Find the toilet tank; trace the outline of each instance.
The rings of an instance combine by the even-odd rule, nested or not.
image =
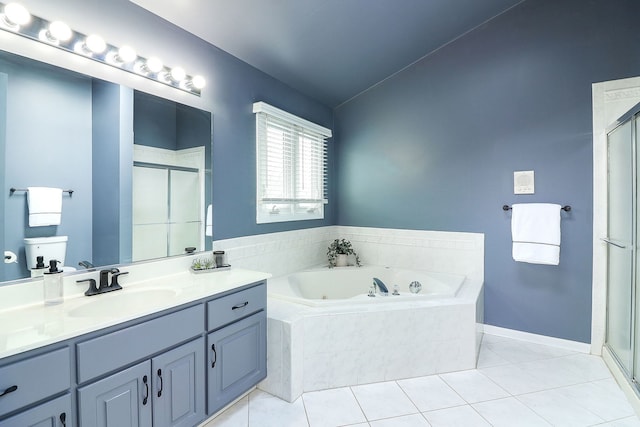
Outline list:
[[[59,267],[64,266],[68,236],[54,236],[52,237],[46,237],[26,238],[24,239],[27,268],[32,270],[36,265],[36,258],[39,256],[43,256],[44,260],[44,265],[48,266],[50,260],[54,259],[59,261]]]

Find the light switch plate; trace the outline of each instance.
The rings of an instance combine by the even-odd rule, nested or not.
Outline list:
[[[529,171],[514,171],[514,194],[534,194],[535,188],[534,171],[533,170]]]

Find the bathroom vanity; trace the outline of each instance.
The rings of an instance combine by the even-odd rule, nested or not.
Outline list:
[[[72,296],[56,307],[35,303],[0,311],[0,427],[53,425],[58,426],[195,426],[249,390],[266,376],[266,274],[238,269],[199,275],[183,272],[127,284],[123,279],[123,290],[93,297]],[[67,287],[80,286],[68,280]],[[39,280],[21,286],[38,285]]]

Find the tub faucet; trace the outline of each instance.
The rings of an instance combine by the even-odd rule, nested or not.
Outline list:
[[[384,283],[379,279],[374,277],[373,280],[373,286],[375,291],[376,287],[380,295],[384,296],[388,295],[388,289]]]

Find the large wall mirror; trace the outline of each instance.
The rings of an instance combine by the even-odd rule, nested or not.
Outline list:
[[[186,248],[204,251],[212,248],[211,215],[212,191],[211,157],[212,153],[212,117],[211,113],[111,83],[4,52],[0,52],[0,156],[3,162],[1,209],[3,213],[3,225],[0,235],[5,250],[16,255],[16,259],[5,260],[0,270],[0,282],[30,277],[25,248],[25,238],[68,236],[64,264],[66,271],[120,264],[183,254]],[[51,187],[74,191],[62,195],[62,213],[59,225],[29,226],[28,187]]]

